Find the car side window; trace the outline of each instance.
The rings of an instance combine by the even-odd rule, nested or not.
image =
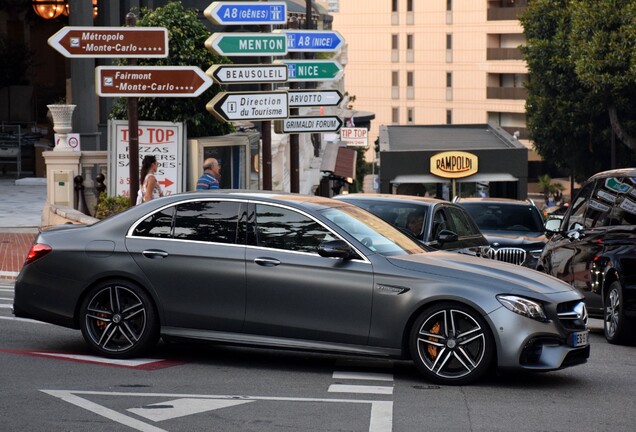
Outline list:
[[[173,219],[175,207],[173,206],[154,213],[148,216],[136,226],[133,232],[133,236],[140,237],[163,238],[172,238],[172,233]]]
[[[567,221],[562,225],[563,229],[570,230],[574,228],[577,223],[585,227],[585,212],[587,207],[586,205],[595,184],[591,182],[583,186],[583,187],[571,205],[570,214]]]
[[[636,192],[634,188],[634,181],[630,178],[608,178],[602,181],[599,181],[594,196],[599,203],[609,206],[609,210],[601,214],[596,226],[630,226],[636,224]]]
[[[443,230],[451,228],[448,226],[446,214],[444,213],[443,208],[439,208],[434,211],[431,233],[431,241],[435,241],[439,233]]]
[[[176,212],[174,228],[174,239],[180,239],[233,244],[237,242],[239,215],[241,204],[237,202],[227,201],[195,201],[179,204],[176,208]]]
[[[317,253],[318,245],[323,241],[336,239],[337,237],[324,227],[312,219],[296,211],[282,207],[260,204],[256,204],[256,246],[278,249],[303,252]]]
[[[470,236],[479,234],[477,230],[470,221],[465,213],[460,209],[453,207],[447,207],[446,210],[453,225],[456,233],[460,237]]]

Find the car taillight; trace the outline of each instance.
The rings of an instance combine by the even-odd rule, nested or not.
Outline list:
[[[45,244],[37,243],[32,246],[27,255],[24,265],[29,264],[42,257],[52,251],[52,249],[49,245]]]

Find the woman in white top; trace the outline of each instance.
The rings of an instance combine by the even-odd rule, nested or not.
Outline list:
[[[163,194],[155,176],[158,167],[158,163],[154,155],[147,155],[143,158],[140,180],[140,188],[142,196],[142,203],[164,195]]]

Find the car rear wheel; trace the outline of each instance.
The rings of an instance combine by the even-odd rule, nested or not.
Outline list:
[[[604,301],[604,333],[608,342],[614,344],[621,344],[627,342],[633,323],[625,316],[622,288],[620,282],[614,281],[610,286],[606,293]]]
[[[411,355],[418,369],[431,381],[442,384],[465,385],[478,379],[486,373],[492,362],[493,357],[494,341],[486,322],[478,313],[466,306],[456,303],[442,303],[430,307],[423,311],[416,320],[410,334],[410,345]]]
[[[157,343],[159,334],[158,319],[151,298],[139,287],[127,281],[111,281],[97,286],[90,290],[82,304],[80,312],[80,325],[83,337],[92,350],[103,356],[113,358],[124,358],[135,357],[146,351]]]

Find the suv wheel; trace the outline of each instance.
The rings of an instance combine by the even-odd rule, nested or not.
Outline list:
[[[625,315],[621,283],[615,280],[610,286],[606,293],[604,300],[604,333],[608,342],[614,344],[620,344],[625,343],[629,335],[632,324]]]

